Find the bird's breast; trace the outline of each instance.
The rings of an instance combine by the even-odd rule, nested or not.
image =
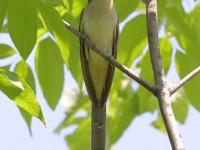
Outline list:
[[[99,14],[92,14],[88,15],[85,15],[84,22],[84,32],[88,35],[90,39],[92,39],[94,43],[101,47],[101,48],[107,52],[108,52],[112,49],[113,37],[114,30],[116,26],[117,22],[116,24],[115,17],[114,19],[111,15]]]
[[[112,54],[113,48],[113,37],[115,28],[117,24],[117,18],[115,15],[115,11],[113,14],[112,9],[109,13],[109,11],[99,11],[93,7],[89,7],[85,9],[85,14],[83,17],[83,29],[85,34],[88,35],[91,40],[98,46],[103,50],[110,55]],[[105,59],[95,52],[89,48],[90,49],[86,49],[86,55],[88,62],[88,66],[91,77],[96,94],[96,96],[99,100],[101,98],[102,92],[105,86],[105,84],[109,67],[109,63]]]

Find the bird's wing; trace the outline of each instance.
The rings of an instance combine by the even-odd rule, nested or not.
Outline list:
[[[106,102],[109,94],[113,79],[114,75],[115,67],[111,64],[109,64],[108,73],[107,72],[107,77],[104,90],[103,89],[102,96],[102,100],[101,105],[103,108],[105,104],[106,106]],[[117,55],[118,44],[119,38],[119,23],[117,23],[116,27],[113,34],[112,54],[115,59],[116,59]]]
[[[89,70],[88,61],[89,61],[87,57],[88,57],[86,53],[88,53],[89,49],[89,46],[85,44],[83,40],[80,39],[80,51],[81,63],[83,75],[86,88],[87,88],[88,94],[94,107],[96,106],[96,107],[98,106],[98,102],[95,91]],[[81,16],[79,26],[79,31],[82,33],[84,33],[83,25],[84,9],[81,14]]]

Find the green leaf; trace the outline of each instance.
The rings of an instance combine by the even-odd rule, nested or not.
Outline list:
[[[81,123],[77,129],[72,135],[68,135],[66,138],[67,142],[68,140],[69,148],[71,150],[79,150],[83,149],[88,150],[90,149],[90,130],[91,120],[88,116],[88,118],[81,122]],[[75,141],[77,142],[74,142]]]
[[[91,107],[91,103],[88,97],[89,96],[84,96],[82,92],[80,93],[77,92],[79,91],[75,91],[74,93],[74,89],[70,89],[68,90],[63,92],[62,99],[60,100],[68,104],[67,107],[66,109],[65,107],[66,113],[66,117],[60,124],[56,129],[55,132],[58,133],[64,128],[65,128],[73,124],[80,124],[85,118],[76,117],[76,114],[82,110],[84,109],[85,110],[89,113],[89,117],[91,113],[90,111]]]
[[[71,89],[65,91],[63,94],[62,98],[62,102],[67,104],[65,110],[66,108],[66,117],[57,128],[54,132],[58,133],[63,129],[72,125],[76,125],[78,126],[74,133],[65,137],[69,145],[70,149],[71,150],[81,149],[81,145],[85,145],[84,149],[90,149],[90,134],[91,118],[90,120],[91,114],[91,103],[87,95],[86,97],[85,94],[81,92],[80,93],[76,90],[72,88],[69,88]],[[88,114],[86,117],[82,116],[79,116],[80,111],[84,111],[83,110]],[[76,139],[76,142],[74,142],[74,139]]]
[[[18,107],[20,112],[24,119],[28,127],[30,135],[32,135],[31,127],[32,117],[28,112],[23,109],[19,107]]]
[[[188,102],[187,97],[184,93],[183,91],[178,91],[171,97],[172,103],[172,107],[176,120],[183,124],[184,124],[185,121],[187,117],[188,111]],[[160,111],[158,114],[157,120],[152,123],[151,125],[156,128],[162,131],[163,133],[167,133],[162,117]]]
[[[190,24],[187,26],[190,26],[194,35],[194,39],[190,39],[193,43],[195,39],[195,41],[199,48],[200,43],[199,45],[200,37],[200,35],[198,34],[200,31],[200,10],[199,12],[200,8],[200,4],[197,4],[195,8],[192,12],[188,14],[188,19],[189,17],[190,21],[188,24]]]
[[[19,52],[22,57],[26,60],[31,52],[36,42],[37,28],[37,11],[35,6],[33,5],[31,0],[9,0],[8,7],[8,25],[11,38]]]
[[[70,88],[64,92],[62,98],[61,102],[62,101],[65,107],[66,111],[66,117],[60,124],[55,131],[57,133],[58,133],[63,129],[72,125],[74,125],[78,126],[73,134],[67,136],[66,139],[69,145],[70,149],[71,150],[81,149],[81,145],[85,145],[86,147],[86,149],[90,149],[90,128],[91,124],[90,120],[91,114],[91,103],[88,97],[88,96],[83,95],[83,93],[81,92],[79,93],[76,89]],[[77,115],[78,114],[84,110],[88,114],[86,117]],[[76,139],[76,142],[74,142],[74,139]]]
[[[144,88],[141,86],[140,86],[137,91],[137,92],[139,99],[140,99],[138,108],[140,113],[146,112],[148,111],[152,112],[157,109],[158,109],[158,103],[156,97],[149,92]],[[170,66],[171,62],[172,52],[172,48],[171,44],[167,38],[161,38],[159,42],[160,44],[160,46],[162,58],[163,67],[165,72],[167,72]],[[140,63],[141,69],[141,71],[140,76],[144,79],[152,84],[154,84],[154,80],[151,63],[149,51],[143,56],[143,57]]]
[[[70,48],[69,66],[69,69],[72,75],[76,81],[79,86],[80,90],[82,88],[83,78],[82,73],[79,72],[82,72],[80,62],[80,51],[79,40],[75,35],[71,33],[70,39],[68,39],[69,44]],[[80,15],[82,10],[86,5],[86,0],[78,1],[80,0],[74,0],[72,1],[68,1],[69,8],[68,13],[67,13],[63,16],[64,20],[67,20],[73,27],[78,28],[79,24]],[[77,61],[74,61],[75,60]]]
[[[141,0],[129,0],[123,1],[123,3],[119,0],[115,0],[114,3],[118,14],[119,20],[120,21],[124,20],[127,16],[131,14],[137,7],[140,1]]]
[[[187,35],[183,34],[180,32],[175,34],[177,40],[182,49],[184,49],[189,56],[193,57],[193,59],[197,62],[199,62],[199,57],[198,57],[200,54],[199,48],[200,46],[200,35],[198,34],[200,31],[200,20],[199,22],[200,16],[199,18],[200,13],[199,11],[200,5],[197,5],[195,9],[187,16],[189,21],[188,21],[187,25],[189,29],[187,30],[188,34]]]
[[[64,25],[64,24],[61,17],[57,11],[53,8],[47,4],[37,3],[40,12],[43,18],[48,29],[54,37],[57,43],[61,53],[62,57],[68,67],[68,61],[70,53],[70,46],[69,41],[71,37],[69,35],[73,33],[68,32]]]
[[[188,18],[185,13],[178,11],[178,10],[175,6],[173,7],[169,7],[163,10],[164,14],[167,19],[166,28],[167,28],[167,32],[170,32],[174,34],[175,33],[180,33],[184,35],[185,36],[190,36],[188,37],[193,36],[189,33],[191,33],[188,22]],[[175,14],[177,15],[174,15]]]
[[[84,149],[90,149],[90,134],[91,118],[90,120],[91,114],[91,103],[88,97],[88,96],[83,95],[82,91],[81,93],[80,93],[72,91],[72,89],[64,93],[62,102],[63,101],[66,101],[64,102],[68,103],[66,110],[66,117],[57,128],[54,132],[58,133],[63,129],[72,125],[76,125],[78,126],[74,133],[65,137],[69,145],[70,149],[71,150],[81,149],[81,145],[85,145]],[[77,113],[81,113],[79,112],[84,110],[87,114],[88,113],[87,117],[79,116],[77,116]],[[74,142],[74,139],[76,139],[76,142]],[[69,104],[71,103],[72,105]]]
[[[62,57],[61,57],[59,49],[55,43],[49,38],[47,38],[39,43],[39,44],[36,51],[36,71],[39,81],[41,87],[44,95],[49,105],[52,109],[55,109],[62,92],[64,80],[64,69]]]
[[[40,16],[38,18],[38,23],[37,21],[38,26],[37,35],[37,41],[38,43],[41,39],[45,34],[45,33],[49,32],[48,31],[45,25],[43,18]]]
[[[8,57],[13,55],[16,54],[16,51],[12,48],[9,46],[4,44],[0,44],[0,59]]]
[[[32,88],[32,90],[36,93],[35,81],[32,70],[31,69],[26,62],[22,59],[23,60],[19,61],[15,67],[15,68],[14,72],[24,79],[28,85]]]
[[[200,60],[194,59],[193,56],[182,54],[184,53],[177,52],[176,57],[176,67],[179,74],[182,79],[184,77],[194,69],[199,66],[200,62]],[[184,89],[188,98],[190,102],[196,109],[200,111],[200,94],[198,86],[200,85],[200,77],[199,75],[197,76],[191,80],[185,85],[184,84]]]
[[[1,33],[8,33],[9,32],[8,29],[8,23],[6,23],[2,26],[1,31]]]
[[[4,20],[4,19],[6,15],[7,3],[9,2],[6,0],[0,0],[0,31],[1,31]]]
[[[74,39],[71,44],[73,45],[74,43],[74,49],[70,49],[69,67],[69,69],[73,76],[79,86],[80,90],[82,88],[83,78],[80,62],[80,55],[78,42],[72,37],[72,39]]]
[[[69,69],[72,75],[76,81],[79,86],[80,90],[82,87],[83,79],[80,60],[80,49],[79,40],[75,35],[71,33],[71,36],[69,40],[68,40],[70,48],[69,66]],[[76,27],[80,26],[79,25],[79,18],[73,18],[75,17],[70,14],[72,13],[67,13],[62,17],[69,22],[70,22],[71,26]],[[76,0],[74,1],[69,1],[70,5],[76,5],[74,6],[70,6],[74,9],[76,8],[73,8],[77,5],[81,7],[83,5],[79,4],[74,4],[75,3],[79,3],[81,2]],[[83,3],[82,0],[81,3]],[[73,4],[71,4],[72,2]],[[77,9],[76,11],[78,11]]]
[[[183,90],[180,90],[178,91],[172,95],[171,100],[172,98],[172,106],[173,110],[176,120],[180,122],[182,124],[184,124],[187,117],[188,111],[188,99]]]
[[[167,133],[163,120],[161,113],[159,111],[158,116],[156,121],[155,121],[151,124],[154,128],[158,129],[164,133]]]
[[[147,112],[149,111],[152,112],[157,109],[158,109],[158,104],[157,100],[154,95],[145,89],[144,87],[140,86],[139,87],[137,91],[137,92],[139,99],[139,103],[138,108],[140,113]],[[147,81],[152,84],[154,84],[154,80],[152,68],[151,63],[149,51],[143,56],[143,57],[140,63],[141,68],[141,72],[140,74],[141,78],[145,79]]]
[[[42,121],[44,125],[46,124],[41,110],[40,106],[35,97],[34,93],[27,83],[24,81],[25,80],[16,74],[8,71],[5,72],[1,71],[0,72],[0,89],[3,93],[20,107],[24,109],[26,111],[31,115],[36,117]]]
[[[10,67],[10,65],[5,65],[7,66],[2,66],[0,67],[0,71],[9,71]]]
[[[171,42],[167,39],[169,38],[161,38],[160,40],[159,38],[160,50],[161,50],[162,62],[165,73],[167,73],[171,64],[172,52],[172,47]]]
[[[68,1],[69,6],[69,10],[68,14],[69,14],[75,18],[78,18],[80,15],[83,8],[86,7],[87,3],[87,0],[80,0],[82,1],[78,0],[74,0],[72,1]]]
[[[35,94],[36,92],[36,90],[34,78],[32,71],[26,62],[22,59],[23,60],[19,61],[15,68],[15,70],[14,70],[16,74],[17,74],[24,79],[25,79],[26,83],[31,87]],[[32,116],[25,111],[19,107],[19,109],[23,117],[26,122],[29,129],[30,134],[32,134],[31,131],[31,120]]]
[[[121,80],[121,85],[117,87],[113,87],[112,89],[113,89],[111,94],[110,97],[109,109],[108,111],[109,117],[107,121],[107,129],[108,135],[109,147],[115,143],[118,140],[125,130],[129,125],[133,119],[138,113],[139,112],[138,109],[139,100],[137,96],[134,92],[128,79],[123,79],[125,80]]]
[[[146,19],[145,15],[139,15],[126,24],[120,36],[119,46],[118,55],[117,59],[122,63],[128,67],[130,67],[130,66],[133,62],[141,53],[145,47],[147,43],[146,32]],[[141,28],[138,28],[139,27]],[[128,39],[130,40],[127,40]]]
[[[45,3],[48,3],[52,5],[54,7],[61,5],[63,5],[63,1],[61,0],[41,0]]]

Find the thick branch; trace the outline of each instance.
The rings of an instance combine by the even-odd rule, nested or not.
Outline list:
[[[167,131],[173,150],[184,150],[182,139],[177,128],[176,122],[172,108],[170,98],[170,94],[169,90],[167,86],[166,80],[162,65],[162,61],[160,53],[158,38],[157,16],[157,0],[147,0],[146,8],[147,20],[147,24],[148,38],[150,53],[151,61],[153,69],[155,83],[157,90],[157,95],[156,95],[158,99],[161,113],[166,127]]]
[[[198,74],[200,73],[200,66],[198,67],[186,76],[174,86],[171,88],[170,89],[170,95],[174,94],[176,91],[189,81]]]
[[[72,32],[77,36],[83,40],[96,52],[103,57],[108,61],[114,66],[123,72],[128,76],[144,87],[151,92],[155,94],[155,87],[143,79],[138,76],[130,70],[130,69],[116,61],[111,55],[109,55],[106,53],[99,47],[92,42],[88,37],[77,30],[71,26],[70,25],[70,24],[64,21],[63,21],[66,26],[66,28]]]

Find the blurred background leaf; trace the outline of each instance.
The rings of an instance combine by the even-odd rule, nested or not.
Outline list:
[[[52,39],[51,38],[47,38],[42,41],[39,44],[37,48],[36,55],[36,71],[38,78],[41,87],[44,95],[49,105],[54,110],[61,96],[62,91],[63,87],[64,79],[64,67],[63,62],[59,49]]]

